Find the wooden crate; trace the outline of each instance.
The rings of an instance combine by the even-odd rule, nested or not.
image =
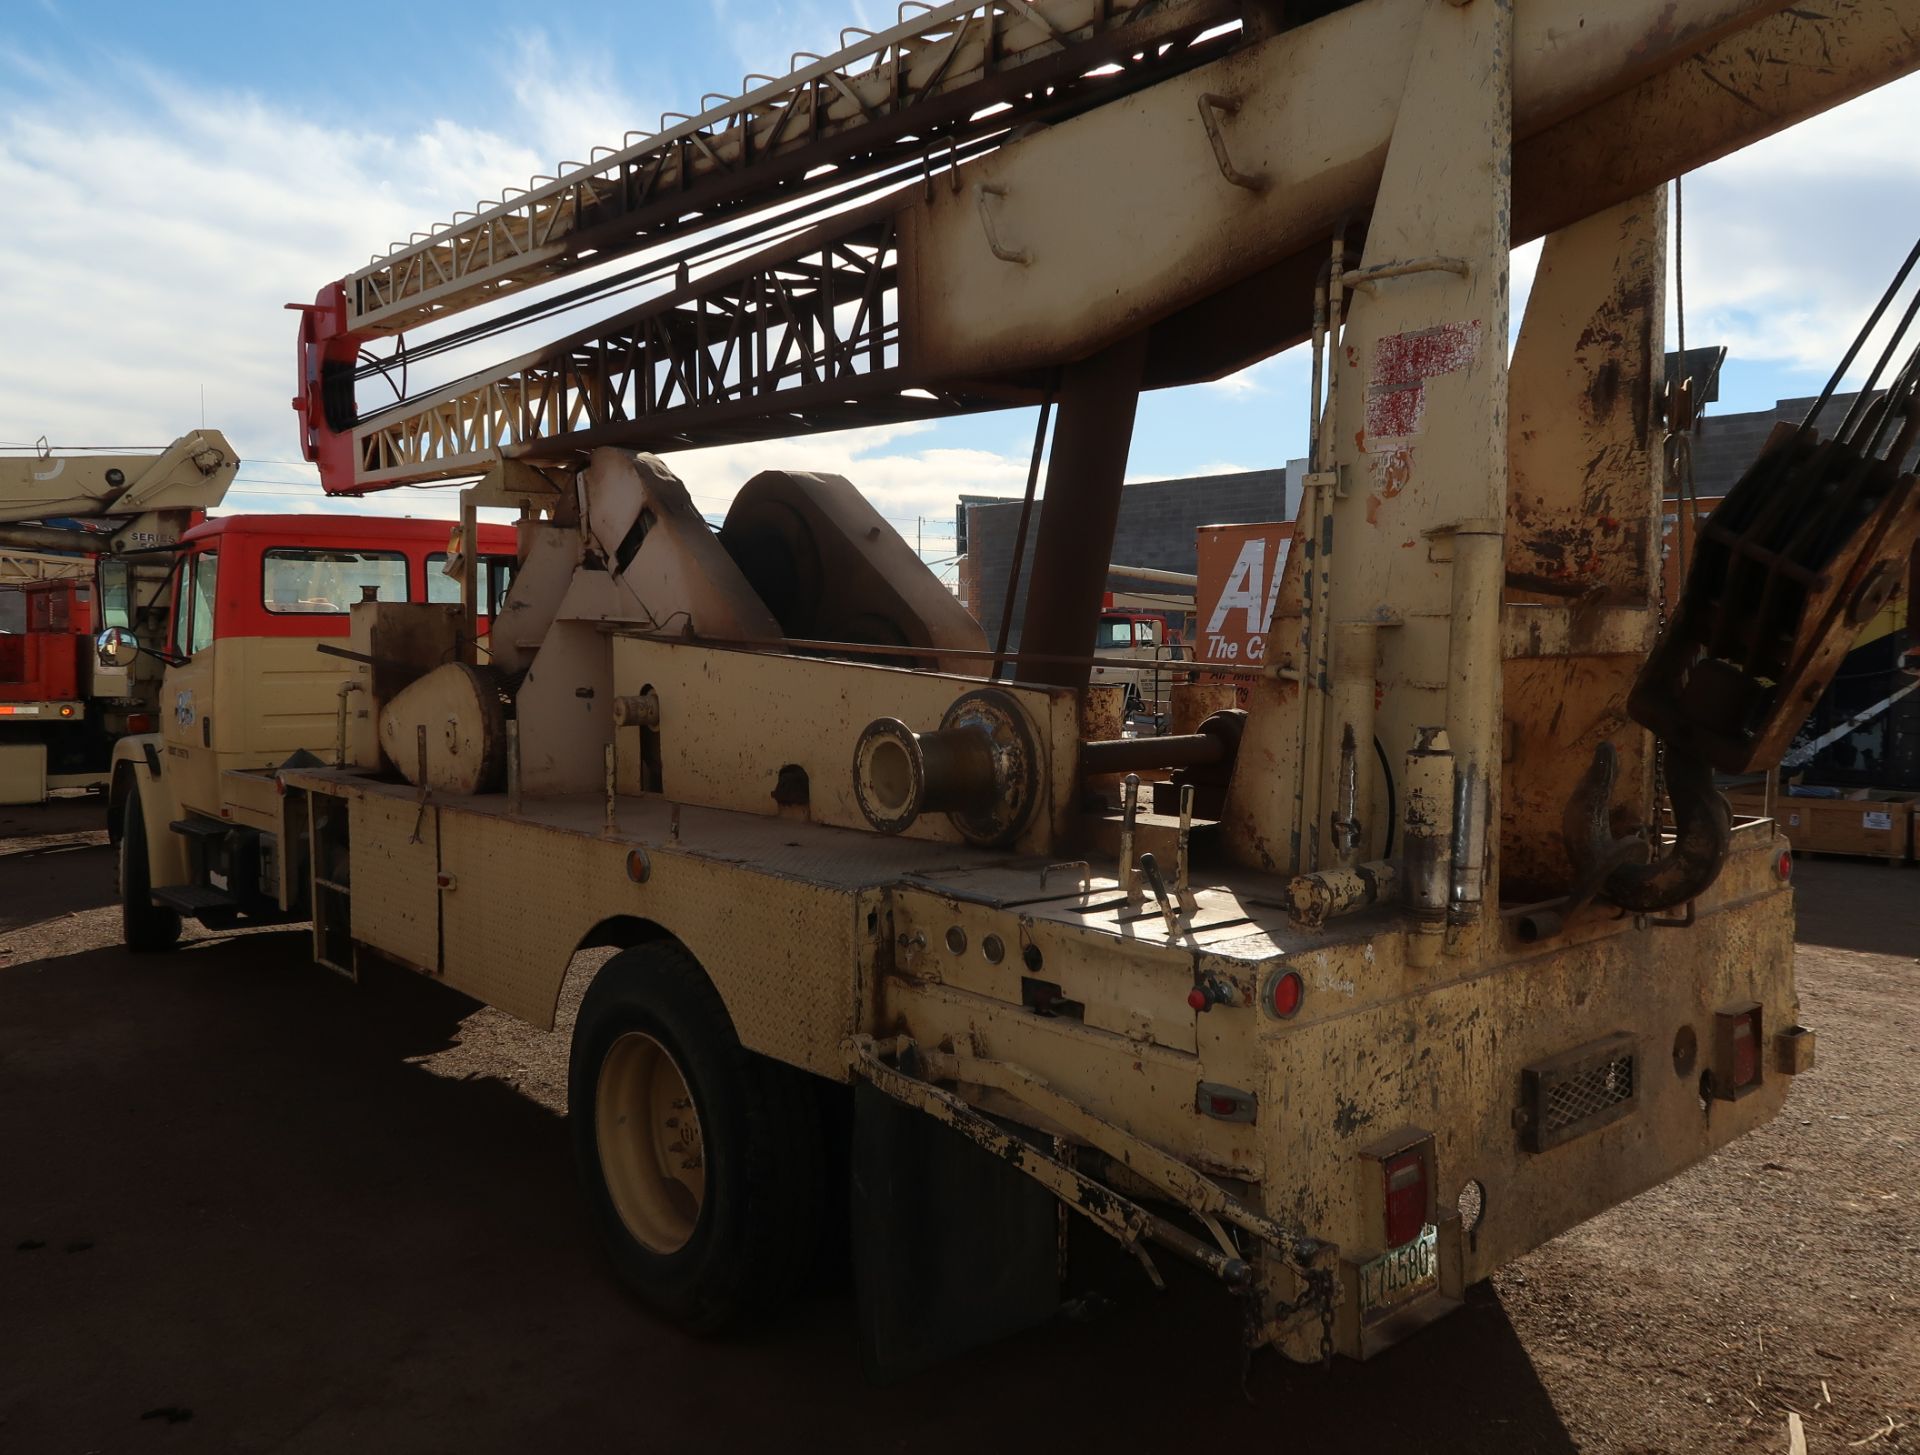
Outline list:
[[[1903,863],[1912,859],[1920,813],[1920,796],[1877,789],[1854,789],[1839,798],[1819,798],[1776,793],[1773,814],[1796,852],[1872,857]],[[1760,791],[1745,787],[1728,795],[1736,814],[1756,816],[1764,812]]]

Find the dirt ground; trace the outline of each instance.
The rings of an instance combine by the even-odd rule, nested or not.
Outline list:
[[[141,961],[118,950],[110,856],[90,802],[0,812],[0,1452],[819,1449],[904,1451],[1247,1448],[1319,1451],[1787,1451],[1787,1412],[1803,1415],[1810,1452],[1920,1450],[1920,870],[1824,860],[1800,865],[1802,1018],[1820,1032],[1818,1072],[1799,1081],[1781,1119],[1670,1184],[1594,1220],[1507,1269],[1464,1310],[1369,1364],[1298,1370],[1264,1355],[1241,1397],[1234,1318],[1217,1291],[1186,1280],[1158,1298],[1117,1267],[1102,1316],[1021,1336],[887,1389],[862,1383],[846,1297],[822,1297],[749,1338],[704,1343],[660,1326],[613,1288],[586,1236],[560,1116],[565,1044],[408,975],[355,986],[311,965],[303,932],[198,935],[179,955]]]

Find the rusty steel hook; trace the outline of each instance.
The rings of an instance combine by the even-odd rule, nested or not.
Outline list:
[[[1711,767],[1704,758],[1666,747],[1665,778],[1675,820],[1674,843],[1668,852],[1650,857],[1647,842],[1639,836],[1615,837],[1610,824],[1610,806],[1617,769],[1617,752],[1611,742],[1602,742],[1595,749],[1592,765],[1570,799],[1563,818],[1563,837],[1576,873],[1565,911],[1568,915],[1600,895],[1631,913],[1651,913],[1688,903],[1714,884],[1730,849],[1731,813],[1727,802],[1714,786]]]

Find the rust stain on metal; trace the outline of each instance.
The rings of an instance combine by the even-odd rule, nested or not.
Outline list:
[[[1361,1109],[1357,1101],[1349,1096],[1341,1096],[1336,1105],[1333,1123],[1334,1133],[1343,1138],[1349,1138],[1373,1121],[1372,1114]]]
[[[1670,0],[1646,34],[1629,51],[1630,57],[1635,60],[1660,52],[1670,44],[1676,31],[1675,21],[1678,9],[1678,0]]]

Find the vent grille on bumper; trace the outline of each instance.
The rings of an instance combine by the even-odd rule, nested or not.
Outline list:
[[[1636,1108],[1639,1085],[1636,1044],[1630,1034],[1620,1033],[1528,1067],[1523,1072],[1523,1104],[1519,1119],[1526,1149],[1538,1153],[1583,1135],[1628,1114]]]

